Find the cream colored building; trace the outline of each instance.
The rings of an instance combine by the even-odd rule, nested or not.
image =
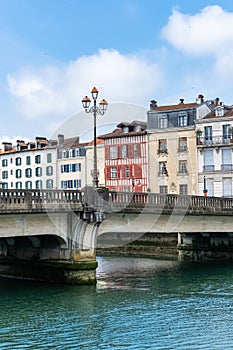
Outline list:
[[[94,165],[94,151],[93,142],[79,143],[79,137],[65,139],[63,135],[59,135],[58,155],[57,164],[57,180],[58,188],[63,189],[81,189],[86,186],[92,186],[93,184],[92,172]],[[104,185],[104,141],[97,139],[97,166],[99,173],[99,184],[100,186]]]
[[[97,138],[96,142],[97,160],[97,168],[99,173],[98,178],[99,182],[99,186],[105,186],[105,174],[104,170],[105,166],[105,155],[104,144],[104,140]],[[93,142],[91,142],[86,146],[85,175],[85,183],[88,187],[93,185],[93,180],[92,173],[94,166],[94,151]]]
[[[194,103],[184,103],[183,99],[176,105],[158,106],[156,101],[151,101],[150,109],[147,114],[148,118],[147,124],[148,138],[149,170],[149,191],[157,193],[170,193],[186,195],[190,195],[197,194],[197,152],[196,143],[195,122],[197,115],[203,116],[210,112],[208,106],[204,100],[203,96],[200,94]]]

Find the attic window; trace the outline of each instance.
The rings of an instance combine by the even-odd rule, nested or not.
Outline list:
[[[215,114],[217,116],[223,116],[224,114],[224,108],[222,107],[218,107],[217,109],[216,107]]]
[[[188,117],[187,112],[180,112],[178,115],[178,126],[187,126],[188,124]]]

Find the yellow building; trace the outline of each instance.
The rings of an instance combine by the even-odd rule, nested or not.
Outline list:
[[[149,162],[149,191],[157,193],[170,193],[186,195],[190,195],[197,194],[197,155],[196,144],[195,121],[198,115],[206,114],[209,110],[202,95],[199,95],[195,103],[185,103],[181,98],[179,103],[175,105],[158,106],[156,101],[151,101],[150,109],[147,113],[148,146]]]

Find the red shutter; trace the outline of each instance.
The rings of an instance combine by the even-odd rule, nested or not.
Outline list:
[[[109,160],[110,158],[110,147],[109,146],[105,146],[105,159]]]
[[[141,179],[142,175],[142,171],[141,166],[137,165],[134,165],[134,178],[139,179]]]
[[[129,158],[133,158],[134,156],[134,150],[133,146],[134,148],[133,144],[129,144],[128,147],[128,156]]]
[[[118,165],[117,170],[117,179],[121,179],[122,177],[122,166]]]
[[[108,167],[105,167],[105,176],[106,180],[110,180],[111,178],[111,173],[110,166],[106,166]]]
[[[141,144],[139,144],[141,143],[137,144],[137,156],[140,157],[141,157]]]

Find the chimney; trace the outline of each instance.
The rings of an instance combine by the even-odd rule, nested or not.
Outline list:
[[[180,104],[183,104],[184,103],[184,99],[182,97],[180,100]]]
[[[157,107],[157,101],[155,100],[151,100],[150,103],[150,108],[151,110],[155,110]]]
[[[63,134],[59,134],[58,137],[58,145],[61,146],[64,142],[64,135]]]
[[[217,97],[215,101],[216,106],[220,105],[219,104],[219,98]]]
[[[196,100],[197,104],[201,104],[204,103],[204,96],[201,94],[199,94]]]
[[[8,142],[2,142],[3,149],[3,153],[9,151],[13,150],[12,149],[12,143]]]

